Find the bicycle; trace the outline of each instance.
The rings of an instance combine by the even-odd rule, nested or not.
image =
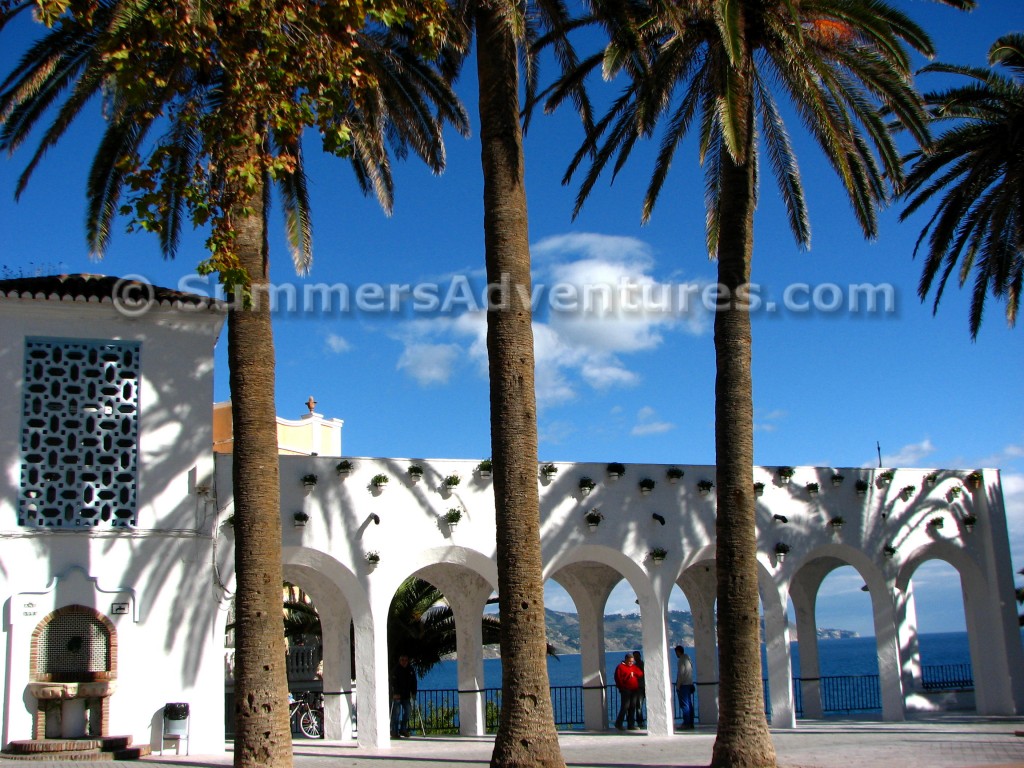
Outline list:
[[[296,730],[296,726],[301,733],[308,738],[314,739],[323,738],[323,710],[312,706],[309,701],[309,693],[303,695],[298,699],[293,699],[290,694],[289,710],[293,734]]]

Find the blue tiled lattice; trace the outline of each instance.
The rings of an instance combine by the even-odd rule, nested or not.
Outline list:
[[[138,402],[140,375],[140,342],[30,338],[26,339],[22,405],[21,472],[18,525],[73,527],[95,526],[104,521],[118,527],[136,524],[138,441]]]

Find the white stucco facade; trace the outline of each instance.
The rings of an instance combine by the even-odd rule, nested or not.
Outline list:
[[[10,396],[0,402],[3,454],[0,502],[0,598],[3,602],[2,742],[33,738],[43,726],[37,699],[40,663],[33,653],[46,619],[75,605],[96,614],[96,625],[113,637],[113,660],[96,679],[116,683],[105,689],[104,727],[157,747],[164,703],[190,703],[192,754],[220,752],[224,747],[224,631],[232,587],[231,456],[212,454],[213,347],[223,320],[215,311],[157,306],[131,319],[104,302],[10,293],[0,297],[2,380]],[[809,717],[818,714],[815,598],[827,573],[848,564],[860,573],[870,593],[885,719],[900,720],[910,708],[937,706],[921,689],[912,579],[921,562],[946,560],[960,576],[979,714],[1024,713],[1024,671],[999,472],[983,469],[974,488],[966,470],[897,469],[887,483],[880,470],[797,467],[787,483],[776,468],[755,467],[754,480],[764,484],[757,511],[760,591],[764,614],[773,727],[795,726],[787,603],[791,600],[801,643],[803,707]],[[352,472],[339,475],[336,456],[282,456],[280,499],[285,580],[302,587],[318,608],[323,628],[323,681],[328,739],[353,737],[350,624],[354,626],[360,746],[388,746],[386,616],[395,588],[413,574],[439,587],[452,604],[458,632],[459,720],[463,734],[484,733],[480,616],[497,583],[493,489],[472,460],[352,458]],[[606,728],[604,614],[609,593],[624,578],[635,591],[642,616],[650,734],[672,733],[672,658],[665,618],[670,594],[676,584],[684,591],[694,618],[701,722],[716,721],[717,653],[715,638],[715,492],[700,493],[699,481],[714,480],[714,467],[677,464],[683,476],[672,481],[667,464],[626,465],[623,476],[613,479],[606,464],[560,463],[550,479],[538,471],[544,575],[566,588],[580,617],[586,727]],[[134,524],[60,527],[18,524],[26,507],[22,416],[26,338],[125,340],[139,343],[137,513]],[[46,731],[82,729],[84,694],[46,710]],[[583,516],[596,507],[604,517],[593,531]],[[443,517],[453,507],[463,514],[454,530]],[[588,495],[579,488],[583,476],[596,482]],[[667,549],[664,563],[652,560],[651,549]],[[379,473],[390,479],[382,491],[371,481]],[[319,477],[312,489],[301,482],[309,472]],[[411,463],[423,467],[421,480],[409,475]],[[453,474],[462,481],[449,489],[443,480]],[[639,486],[647,477],[656,483],[647,494]],[[790,548],[783,559],[775,551],[780,541]],[[381,557],[375,566],[365,560],[371,550]],[[309,515],[305,525],[296,525],[295,513]]]
[[[773,727],[795,726],[787,601],[792,600],[801,642],[803,705],[809,717],[820,713],[814,604],[820,582],[835,568],[850,564],[863,577],[872,601],[884,719],[901,720],[909,709],[940,706],[922,692],[911,581],[915,568],[928,559],[945,560],[960,574],[979,714],[1016,714],[1024,710],[1021,645],[998,470],[983,470],[976,490],[964,483],[969,471],[898,469],[887,483],[878,469],[798,467],[787,484],[774,468],[756,467],[753,475],[765,488],[758,500],[758,549]],[[358,742],[376,746],[388,745],[386,684],[388,658],[383,629],[393,593],[404,579],[415,574],[441,589],[452,604],[459,630],[460,721],[463,734],[483,733],[483,677],[479,618],[496,582],[493,489],[471,461],[353,458],[350,474],[336,473],[336,457],[281,457],[281,491],[285,578],[307,590],[324,618],[324,672],[329,738],[351,737],[348,622],[354,621],[360,710]],[[539,472],[544,576],[564,586],[580,614],[586,726],[606,728],[601,686],[607,684],[602,621],[608,594],[623,577],[634,588],[642,614],[649,732],[663,736],[672,733],[672,656],[665,620],[670,592],[677,583],[688,599],[694,619],[702,723],[716,720],[717,656],[714,621],[714,491],[702,496],[696,484],[714,478],[713,466],[674,465],[684,473],[674,484],[667,478],[668,465],[627,465],[621,478],[611,479],[604,464],[561,463],[550,481]],[[222,520],[231,513],[229,456],[217,464],[218,505]],[[605,516],[595,531],[586,524],[584,514],[595,507]],[[443,519],[451,507],[464,513],[454,531]],[[596,487],[585,497],[578,486],[582,476],[596,480]],[[655,563],[648,553],[657,546],[669,551],[663,563]],[[407,469],[412,463],[423,466],[424,476],[414,482]],[[655,488],[645,495],[638,484],[644,477],[655,480]],[[371,482],[378,473],[390,477],[383,491]],[[311,490],[301,480],[310,472],[320,479]],[[446,489],[443,479],[456,473],[460,485]],[[791,547],[783,559],[774,550],[779,541]],[[304,526],[294,524],[297,511],[310,516]],[[371,567],[364,555],[379,552],[380,562]],[[813,496],[806,484],[819,483]],[[829,522],[842,516],[842,528]],[[845,481],[833,486],[837,472]]]

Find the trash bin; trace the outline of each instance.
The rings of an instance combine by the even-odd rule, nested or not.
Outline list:
[[[163,727],[161,753],[163,753],[164,743],[170,741],[175,742],[176,754],[180,754],[180,744],[183,739],[186,743],[186,754],[188,754],[189,744],[189,726],[190,708],[188,703],[181,702],[165,703],[163,715]]]

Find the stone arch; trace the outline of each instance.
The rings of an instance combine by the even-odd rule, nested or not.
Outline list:
[[[974,677],[976,711],[980,714],[991,714],[1009,711],[1013,701],[1012,676],[1007,659],[1009,655],[1004,644],[997,649],[992,648],[994,643],[1002,644],[1003,634],[991,631],[992,618],[1000,615],[1002,610],[997,591],[988,581],[981,567],[964,547],[956,545],[948,540],[941,539],[928,542],[912,550],[900,564],[895,581],[896,594],[906,602],[912,601],[912,577],[919,567],[928,560],[941,560],[950,565],[960,576],[972,669]],[[911,603],[905,620],[917,623]],[[920,674],[918,666],[911,670]]]

